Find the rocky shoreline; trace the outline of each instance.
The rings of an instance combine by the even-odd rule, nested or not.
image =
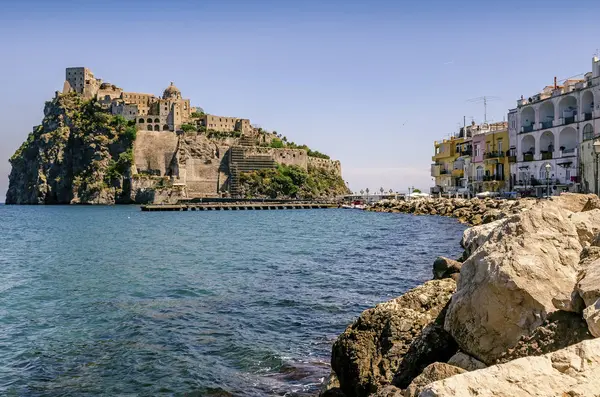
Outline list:
[[[554,396],[600,396],[600,338],[600,308],[600,200],[594,195],[564,194],[550,199],[513,201],[442,199],[403,203],[390,201],[370,208],[375,211],[455,216],[465,223],[481,224],[465,230],[461,244],[465,251],[460,261],[439,257],[434,262],[433,279],[392,300],[367,310],[337,338],[332,348],[332,372],[321,392],[322,397],[375,397]]]
[[[528,208],[536,202],[536,199],[505,200],[496,200],[489,198],[484,199],[440,198],[421,198],[407,201],[401,200],[382,200],[368,207],[366,211],[394,213],[405,213],[417,215],[435,215],[452,217],[457,218],[460,222],[474,226],[494,221],[517,213]]]

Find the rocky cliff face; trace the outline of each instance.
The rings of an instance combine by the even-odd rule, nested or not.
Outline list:
[[[83,102],[80,96],[72,94],[58,96],[45,104],[43,122],[29,135],[27,139],[10,159],[12,169],[9,178],[9,187],[6,197],[6,204],[64,204],[75,203],[90,204],[94,203],[105,204],[120,202],[130,202],[130,170],[133,159],[132,148],[136,132],[135,128],[122,118],[113,116],[103,111],[96,102]]]

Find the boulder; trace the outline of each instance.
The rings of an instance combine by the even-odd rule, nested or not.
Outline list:
[[[438,279],[449,278],[451,274],[459,273],[462,263],[439,255],[436,259],[433,264],[433,278]]]
[[[319,397],[346,397],[340,388],[339,381],[336,376],[335,372],[332,371],[329,376],[324,382],[321,388],[320,392]]]
[[[600,209],[593,209],[586,212],[574,213],[569,217],[571,222],[575,225],[580,241],[581,245],[588,245],[592,243],[600,233]]]
[[[404,396],[404,392],[400,389],[392,385],[386,385],[382,387],[375,393],[370,395],[370,397],[402,397]]]
[[[435,362],[445,362],[457,352],[458,346],[450,334],[443,329],[445,310],[441,312],[436,321],[424,328],[420,335],[413,341],[403,358],[393,379],[392,383],[399,388],[406,388],[413,380],[417,376],[429,365]]]
[[[342,391],[348,396],[366,396],[377,391],[381,384],[390,383],[414,339],[420,335],[423,328],[438,317],[448,302],[457,285],[451,278],[442,280],[433,280],[411,290],[399,297],[367,310],[337,338],[332,349],[331,365],[339,380]]]
[[[522,336],[529,334],[544,321],[549,314],[557,310],[552,299],[566,291],[573,291],[575,286],[580,252],[582,248],[576,228],[569,220],[570,212],[550,202],[540,202],[528,210],[504,220],[494,229],[467,241],[466,246],[473,246],[475,240],[481,244],[463,264],[457,290],[452,299],[445,321],[445,329],[450,332],[462,350],[487,364],[493,363],[504,352],[515,345]]]
[[[592,199],[592,203],[598,198],[593,194],[566,193],[562,193],[558,196],[552,196],[550,199],[551,203],[555,204],[560,207],[571,212],[582,212],[586,208],[593,208],[593,204],[588,204]]]
[[[577,284],[576,290],[583,300],[586,306],[593,305],[600,297],[600,259],[596,259],[587,265],[579,274],[579,281]]]
[[[484,244],[493,231],[500,227],[506,220],[502,219],[484,225],[476,226],[467,229],[463,232],[463,236],[461,242],[461,246],[465,249],[467,257],[471,253],[475,251],[478,247]]]
[[[458,352],[448,360],[448,364],[461,368],[467,371],[472,371],[488,367],[484,363],[468,355],[463,352]]]
[[[582,209],[581,212],[584,212],[589,211],[595,209],[600,209],[600,199],[598,196],[594,195],[588,195],[590,196],[587,202]]]
[[[538,356],[565,348],[566,347],[580,342],[592,338],[586,323],[579,313],[568,312],[564,311],[558,311],[549,315],[545,322],[534,330],[530,335],[524,335],[520,338],[515,347],[511,348],[500,357],[496,362],[503,363],[519,358],[529,356]]]
[[[418,397],[548,397],[552,396],[575,397],[587,397],[600,396],[600,339],[592,339],[543,356],[521,358],[507,363],[457,375],[426,385]]]
[[[595,303],[589,306],[584,310],[583,315],[588,327],[590,333],[595,337],[600,337],[600,298]]]
[[[417,397],[424,387],[429,384],[434,382],[448,378],[452,376],[466,372],[464,369],[448,364],[437,362],[426,367],[421,374],[414,379],[404,392],[404,397]]]

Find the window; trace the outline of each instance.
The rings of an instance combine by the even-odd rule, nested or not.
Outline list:
[[[484,170],[482,166],[478,166],[476,170],[476,180],[478,181],[482,181],[483,179],[484,174]]]
[[[500,139],[498,142],[498,152],[502,152],[503,151],[502,142]]]
[[[570,182],[571,178],[571,171],[568,167],[565,171],[565,176],[566,182]]]

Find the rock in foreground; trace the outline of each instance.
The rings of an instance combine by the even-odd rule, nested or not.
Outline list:
[[[600,396],[600,339],[592,339],[543,356],[521,358],[507,363],[472,372],[462,374],[429,384],[424,388],[419,397],[542,397],[560,396],[569,397],[589,397]]]
[[[331,364],[339,380],[340,387],[347,396],[366,396],[377,391],[381,384],[390,383],[411,343],[421,332],[424,327],[434,321],[442,311],[455,289],[456,283],[451,279],[430,281],[406,293],[400,297],[367,310],[337,339],[333,346]]]

